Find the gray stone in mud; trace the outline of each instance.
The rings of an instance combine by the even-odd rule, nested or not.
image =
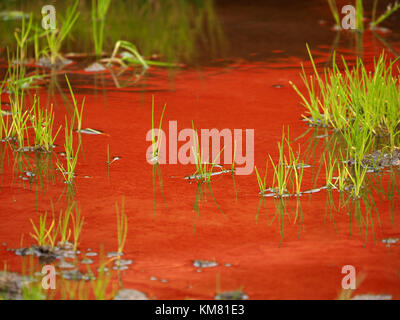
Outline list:
[[[106,68],[101,64],[97,62],[96,62],[94,63],[93,63],[84,69],[85,72],[100,72],[106,70]]]
[[[218,266],[218,263],[215,261],[199,260],[195,260],[194,259],[193,264],[196,268],[209,268]]]
[[[0,297],[3,297],[4,299],[11,300],[21,300],[23,299],[22,295],[22,291],[23,283],[27,280],[23,277],[17,273],[11,272],[0,271]]]
[[[75,268],[75,265],[72,263],[68,262],[63,259],[62,259],[58,265],[58,268],[63,269],[71,269]]]
[[[245,293],[240,290],[236,290],[234,291],[229,291],[220,293],[216,295],[214,299],[217,300],[248,300],[249,298],[249,296]]]
[[[62,67],[66,65],[70,64],[74,61],[64,58],[60,58],[53,64],[52,64],[50,59],[46,57],[41,57],[36,64],[38,66],[50,68],[53,67]]]
[[[108,252],[107,254],[107,258],[111,258],[121,256],[125,255],[123,253],[123,251],[120,255],[118,252]]]
[[[94,277],[87,274],[84,274],[77,269],[72,269],[74,270],[66,270],[61,272],[62,279],[63,278],[67,280],[77,280],[75,281],[83,280],[87,280],[94,279]]]
[[[92,259],[86,258],[81,260],[81,264],[93,264],[94,262]]]
[[[353,297],[352,300],[392,300],[392,295],[386,294],[361,294]]]
[[[117,270],[121,271],[129,269],[129,267],[127,266],[122,265],[120,266],[113,266],[113,270]]]
[[[146,294],[141,292],[137,290],[131,289],[121,289],[114,298],[114,300],[149,300]]]
[[[120,260],[115,260],[114,263],[115,266],[128,266],[132,264],[133,262],[132,260],[128,259],[118,259]]]

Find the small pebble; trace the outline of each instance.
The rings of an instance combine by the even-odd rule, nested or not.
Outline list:
[[[93,260],[86,258],[84,259],[82,259],[81,262],[83,264],[92,264],[95,262]]]
[[[198,260],[194,260],[193,263],[194,266],[198,268],[209,268],[218,266],[218,263],[216,261]]]
[[[142,292],[136,290],[130,289],[123,289],[119,291],[114,298],[114,300],[149,300],[147,296],[147,295]]]
[[[93,257],[98,255],[98,253],[94,252],[88,252],[84,255],[88,257]]]

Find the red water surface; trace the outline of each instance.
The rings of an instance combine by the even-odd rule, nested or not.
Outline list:
[[[115,251],[117,247],[115,204],[125,197],[125,210],[129,220],[129,230],[124,252],[126,258],[135,261],[128,270],[122,271],[123,287],[143,291],[152,299],[213,299],[217,290],[224,291],[242,289],[252,299],[336,299],[341,289],[343,265],[353,265],[358,273],[367,276],[355,293],[391,294],[395,300],[400,298],[400,243],[386,247],[381,238],[400,238],[399,211],[395,209],[393,223],[389,217],[389,206],[386,200],[376,201],[381,223],[373,212],[375,244],[370,227],[365,244],[365,229],[360,235],[354,222],[350,233],[348,210],[334,211],[335,224],[326,213],[326,191],[301,198],[304,220],[304,231],[300,218],[294,223],[296,202],[288,199],[289,215],[285,219],[284,237],[281,246],[278,219],[272,219],[276,213],[274,199],[267,198],[257,222],[256,217],[259,200],[256,174],[236,177],[237,200],[232,179],[228,174],[212,180],[212,190],[225,216],[220,213],[210,195],[201,202],[196,231],[194,235],[195,214],[193,210],[197,185],[188,183],[183,177],[193,173],[194,165],[161,165],[165,204],[157,182],[156,187],[156,216],[153,203],[152,168],[146,161],[146,151],[150,144],[144,137],[151,126],[151,98],[155,95],[157,120],[164,103],[168,103],[162,127],[168,132],[168,121],[178,121],[178,129],[191,128],[192,119],[197,128],[255,129],[255,166],[263,168],[268,154],[277,159],[277,142],[281,138],[282,126],[289,126],[292,139],[309,128],[301,120],[302,109],[299,98],[289,84],[290,80],[303,89],[299,75],[300,60],[293,58],[276,64],[239,62],[225,67],[175,70],[172,76],[169,71],[153,69],[135,87],[117,89],[112,85],[109,74],[105,73],[105,94],[100,86],[94,94],[93,78],[73,67],[67,71],[79,101],[86,96],[83,126],[103,131],[106,135],[82,135],[83,149],[77,168],[76,189],[77,202],[85,218],[85,223],[80,244],[81,252],[89,248],[98,252],[101,244],[106,252]],[[21,258],[5,249],[19,247],[23,233],[25,246],[32,243],[30,217],[38,221],[38,212],[51,211],[51,198],[57,210],[65,207],[65,199],[56,202],[65,187],[58,172],[55,181],[47,184],[45,192],[24,186],[13,175],[13,157],[5,159],[0,196],[0,243],[6,242],[6,246],[0,247],[0,260],[7,262],[11,270],[21,270]],[[55,96],[56,124],[63,124],[65,112],[64,103],[58,92]],[[219,266],[198,271],[192,264],[194,259],[217,260]],[[304,188],[312,188],[312,169],[305,169]],[[107,144],[111,157],[120,156],[120,160],[107,167]],[[63,136],[58,137],[56,151],[62,151]],[[45,102],[48,92],[43,89],[39,93]],[[272,182],[272,170],[267,181]],[[323,175],[318,184],[323,185]],[[321,55],[319,62],[326,58]]]

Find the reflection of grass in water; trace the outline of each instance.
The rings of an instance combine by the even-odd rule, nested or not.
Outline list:
[[[120,39],[118,35],[123,34],[127,34],[126,38],[136,44],[144,56],[149,56],[155,53],[160,54],[169,62],[177,62],[183,60],[188,61],[192,61],[199,57],[201,45],[205,45],[211,53],[215,53],[220,47],[223,37],[221,28],[214,10],[214,5],[212,0],[207,0],[198,2],[175,0],[169,0],[160,2],[136,1],[122,6],[114,5],[110,11],[110,16],[119,16],[120,23],[114,23],[110,31],[110,37],[114,42]],[[127,11],[132,13],[127,17]]]
[[[115,205],[117,220],[117,227],[118,249],[118,257],[122,256],[124,246],[126,241],[128,228],[128,221],[127,216],[125,212],[125,199],[123,196],[121,202],[121,206],[120,208],[117,202]]]
[[[368,176],[366,183],[366,188],[370,189],[377,193],[380,201],[387,200],[388,202],[389,212],[392,225],[394,224],[394,216],[397,205],[399,198],[400,190],[398,181],[399,181],[399,170],[389,170],[389,180],[387,183],[386,188],[383,184],[383,175],[376,175]]]
[[[40,98],[35,96],[34,104],[31,110],[30,118],[30,122],[35,134],[35,148],[42,149],[47,152],[51,152],[53,149],[54,142],[61,128],[61,125],[55,133],[53,133],[54,115],[53,108],[52,104],[49,110],[40,107]]]
[[[286,214],[287,216],[287,210],[285,200],[281,198],[277,199],[275,199],[274,202],[276,210],[276,212],[274,216],[271,221],[271,225],[277,216],[278,217],[278,221],[280,233],[281,236],[279,246],[281,246],[283,240],[284,234],[284,219]]]
[[[158,180],[161,194],[164,204],[166,202],[163,189],[163,184],[161,168],[158,162],[157,162],[152,165],[152,177],[153,197],[153,203],[154,213],[154,217],[156,217],[156,184],[157,178],[158,176]]]
[[[284,236],[285,224],[285,215],[289,220],[291,222],[288,205],[288,204],[293,202],[287,198],[278,197],[280,198],[274,198],[275,211],[275,215],[274,215],[268,225],[272,225],[275,220],[278,220],[278,224],[280,235],[280,241],[279,246],[281,246],[283,241]],[[300,197],[296,197],[295,212],[294,218],[293,220],[293,224],[296,224],[299,218],[301,223],[298,236],[300,238],[301,231],[304,231],[304,221],[303,210],[301,205],[301,201]],[[265,197],[261,196],[259,200],[257,211],[256,219],[256,223],[258,223],[259,215],[266,199]],[[266,218],[268,222],[268,213],[266,209],[265,211]]]
[[[197,185],[195,199],[193,210],[195,212],[194,233],[195,235],[196,231],[197,221],[199,215],[200,205],[202,198],[205,200],[207,199],[207,190],[208,190],[219,212],[221,212],[224,217],[226,217],[225,213],[223,211],[216,200],[211,188],[211,183],[210,181],[206,181],[198,180]]]

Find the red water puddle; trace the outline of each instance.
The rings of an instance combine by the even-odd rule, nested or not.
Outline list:
[[[168,130],[168,121],[178,121],[178,129],[191,128],[192,119],[197,128],[255,129],[255,166],[263,168],[268,154],[277,159],[277,141],[281,139],[282,126],[289,126],[291,137],[297,137],[307,129],[305,123],[300,121],[303,110],[299,103],[299,98],[289,84],[290,79],[303,90],[299,76],[298,60],[284,64],[271,66],[267,64],[240,64],[224,68],[210,68],[202,70],[176,70],[172,82],[167,70],[153,70],[143,82],[143,93],[140,87],[119,90],[107,86],[106,98],[99,87],[96,95],[90,93],[91,83],[86,80],[80,89],[82,74],[71,78],[79,101],[86,96],[83,126],[104,131],[107,135],[94,136],[82,135],[84,155],[80,156],[76,181],[77,199],[85,219],[80,248],[83,252],[88,248],[98,252],[101,243],[107,252],[117,249],[115,204],[124,196],[129,223],[129,229],[124,258],[134,260],[133,266],[122,272],[124,287],[138,289],[157,299],[212,299],[217,291],[218,282],[222,291],[241,289],[254,299],[335,299],[341,290],[342,270],[343,265],[352,265],[367,277],[355,293],[391,294],[395,299],[400,298],[400,246],[397,242],[388,248],[380,241],[385,237],[400,237],[398,210],[395,210],[393,225],[389,218],[388,201],[377,202],[382,226],[378,226],[376,214],[374,214],[376,245],[373,240],[370,229],[367,243],[354,224],[350,237],[349,218],[345,210],[335,214],[335,226],[326,214],[326,191],[303,197],[301,201],[304,217],[304,231],[300,220],[293,224],[296,202],[288,200],[290,216],[286,218],[283,243],[279,248],[280,238],[278,219],[271,221],[276,212],[273,198],[266,199],[257,223],[256,216],[259,199],[255,174],[236,177],[237,201],[231,176],[217,177],[212,183],[212,190],[226,217],[220,213],[210,195],[201,203],[195,236],[194,229],[195,214],[193,209],[197,184],[189,184],[183,177],[194,172],[193,165],[161,165],[166,202],[163,203],[158,183],[156,193],[156,217],[153,209],[152,167],[146,161],[146,151],[150,144],[145,139],[146,132],[151,128],[151,98],[155,94],[157,114],[167,102],[163,128]],[[5,164],[0,197],[0,243],[6,242],[9,249],[18,247],[23,233],[25,245],[33,242],[29,235],[32,230],[29,218],[39,219],[36,210],[36,192],[19,186],[17,178],[12,184],[12,156],[9,165]],[[50,198],[55,202],[64,189],[60,174],[56,172],[56,182],[49,185],[45,194],[39,191],[37,204],[40,212],[51,211]],[[20,270],[21,258],[1,247],[0,256],[12,270]],[[192,264],[195,259],[216,260],[220,266],[198,272]],[[63,124],[65,114],[62,99],[56,94],[56,123]],[[107,145],[110,149],[110,155],[123,157],[108,168],[106,163]],[[306,168],[304,188],[312,188],[311,175]],[[56,204],[56,210],[66,207],[64,200]],[[45,101],[48,92],[40,91],[41,98]],[[56,143],[63,145],[61,134]]]

